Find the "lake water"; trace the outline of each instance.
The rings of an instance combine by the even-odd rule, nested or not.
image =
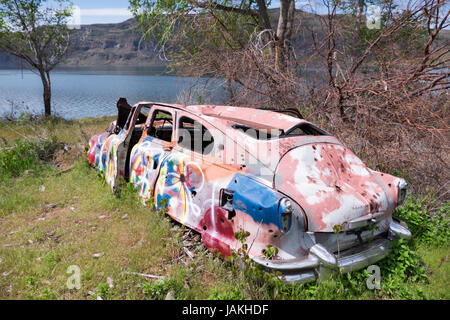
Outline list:
[[[172,103],[186,103],[184,92],[194,91],[198,88],[203,87],[207,80],[184,77],[169,76],[153,70],[138,68],[132,69],[116,69],[102,70],[82,69],[56,70],[51,73],[52,89],[52,112],[67,119],[74,119],[110,115],[115,115],[117,111],[116,102],[119,97],[125,97],[131,105],[140,101],[148,101]],[[29,70],[0,70],[0,117],[11,112],[11,103],[15,105],[16,115],[26,111],[32,113],[43,113],[43,87],[39,76]],[[206,102],[221,103],[224,93],[219,84],[209,85],[205,92]],[[191,95],[197,100],[198,94]]]

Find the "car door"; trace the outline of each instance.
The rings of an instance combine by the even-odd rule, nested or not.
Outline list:
[[[176,114],[173,108],[158,106],[152,106],[140,140],[133,148],[130,155],[130,182],[134,184],[138,190],[139,195],[144,198],[144,202],[151,198],[153,194],[154,185],[159,173],[161,161],[169,155],[174,146],[173,137],[173,125]]]
[[[230,169],[222,165],[217,157],[217,153],[222,153],[221,144],[221,133],[200,118],[183,111],[179,111],[176,123],[176,135],[177,143],[170,155],[165,158],[161,165],[160,174],[155,186],[155,201],[167,204],[167,213],[176,220],[202,233],[203,241],[208,241],[207,246],[218,248],[225,254],[229,252],[229,244],[235,241],[233,224],[227,211],[220,206],[220,199],[221,189],[228,185],[234,174]]]
[[[140,114],[141,106],[134,106],[129,115],[126,123],[121,131],[117,134],[110,135],[103,144],[100,152],[101,158],[98,165],[98,169],[104,173],[106,181],[113,191],[120,184],[119,180],[125,178],[125,166],[127,158],[128,148],[129,144],[137,119]]]

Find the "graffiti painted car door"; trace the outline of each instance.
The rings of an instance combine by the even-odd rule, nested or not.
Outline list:
[[[233,223],[226,210],[220,207],[219,196],[222,188],[230,183],[233,176],[233,172],[230,167],[224,166],[216,156],[218,151],[222,152],[221,146],[222,134],[196,116],[180,111],[178,115],[176,132],[177,144],[172,153],[165,158],[161,165],[160,175],[155,186],[155,202],[160,203],[167,203],[167,213],[176,220],[202,233],[202,237],[209,247],[215,247],[225,255],[229,254],[229,248],[231,243],[235,242]]]
[[[130,155],[130,182],[136,186],[140,195],[144,198],[144,202],[151,198],[153,195],[154,184],[159,173],[161,161],[169,155],[173,147],[173,120],[175,116],[175,112],[170,108],[155,106],[152,109],[147,119],[141,139],[133,148]]]
[[[118,180],[125,177],[125,167],[129,143],[131,138],[131,134],[135,126],[138,116],[140,113],[140,106],[136,106],[132,108],[126,123],[123,129],[117,134],[113,134],[107,138],[100,151],[101,158],[98,164],[98,169],[104,173],[107,182],[113,191],[118,184]]]

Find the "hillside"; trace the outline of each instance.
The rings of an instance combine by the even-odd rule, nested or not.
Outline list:
[[[69,46],[69,53],[66,59],[60,66],[71,67],[93,67],[112,66],[160,66],[164,65],[163,60],[159,59],[156,41],[151,39],[147,40],[142,40],[142,32],[136,29],[137,23],[134,19],[130,19],[121,23],[113,24],[104,24],[84,25],[73,33]],[[317,39],[322,38],[322,22],[323,16],[301,11],[298,11],[296,15],[297,22],[296,24],[297,28],[294,32],[292,43],[299,60],[310,56],[313,45],[312,31],[317,32]],[[17,67],[21,65],[17,58],[12,57],[0,52],[0,67]],[[275,27],[278,21],[279,9],[271,9],[270,14],[272,18],[272,23]],[[442,37],[442,42],[448,42],[450,39],[450,30],[446,30]]]
[[[139,43],[142,37],[142,33],[134,30],[137,24],[132,18],[119,24],[105,24],[83,25],[80,29],[75,30],[70,40],[67,59],[60,66],[101,66],[108,65],[149,66],[162,65],[160,61],[152,41],[142,41],[139,48]],[[10,67],[14,65],[19,65],[18,59],[0,52],[0,67]]]
[[[121,66],[160,66],[165,63],[158,56],[158,52],[156,43],[153,39],[145,40],[142,39],[142,32],[136,29],[137,23],[134,19],[130,19],[121,23],[113,24],[104,24],[84,25],[79,29],[74,31],[69,44],[69,52],[68,56],[61,66],[74,67],[81,66],[79,67],[106,66],[110,65]],[[293,45],[300,56],[308,56],[309,52],[305,49],[312,47],[311,30],[319,31],[320,23],[320,16],[313,14],[299,11],[295,17],[300,21],[296,24],[302,27],[295,31],[293,39]],[[0,52],[0,67],[5,67],[20,66],[18,59]],[[278,21],[279,9],[273,9],[269,11],[272,18],[272,23],[275,27]]]

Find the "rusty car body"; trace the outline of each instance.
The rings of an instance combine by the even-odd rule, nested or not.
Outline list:
[[[403,202],[406,192],[406,183],[403,179],[369,169],[358,157],[333,136],[295,114],[291,115],[282,112],[230,106],[193,106],[148,102],[141,102],[131,107],[119,108],[119,116],[107,131],[91,138],[88,154],[90,164],[103,173],[107,182],[113,190],[124,180],[134,184],[145,203],[152,201],[157,209],[163,208],[170,217],[200,233],[205,246],[219,251],[226,257],[243,245],[235,237],[235,233],[241,230],[249,231],[250,235],[246,240],[249,256],[264,267],[281,273],[281,278],[286,281],[311,281],[337,270],[347,272],[368,266],[385,257],[389,252],[391,242],[397,238],[410,238],[410,231],[392,217],[393,210]],[[276,255],[268,259],[265,251],[269,245],[277,248]]]

